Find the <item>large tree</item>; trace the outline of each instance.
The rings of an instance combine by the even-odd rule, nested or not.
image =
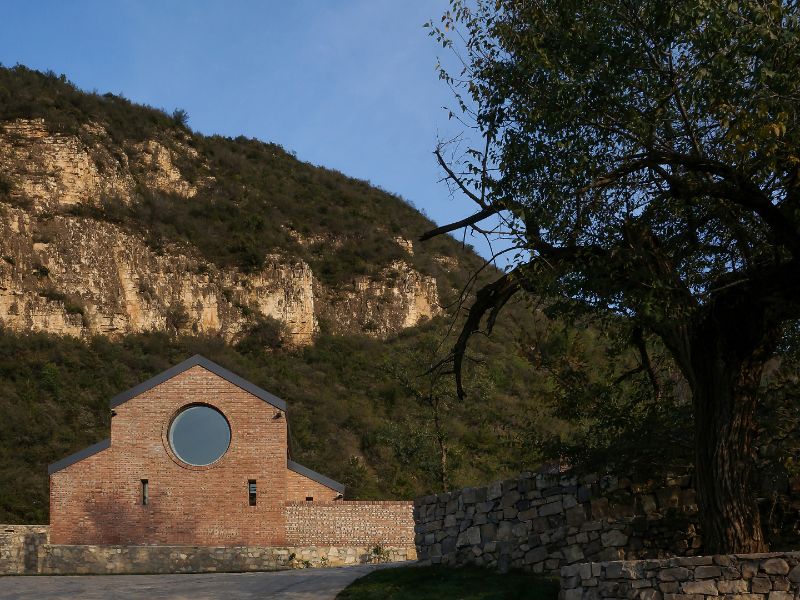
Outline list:
[[[424,238],[466,226],[479,227],[485,218],[500,215],[521,251],[513,269],[478,291],[451,357],[459,374],[469,338],[487,318],[489,328],[505,303],[519,291],[565,299],[572,305],[623,317],[642,335],[660,338],[691,389],[695,431],[695,475],[706,552],[758,552],[766,548],[753,488],[753,442],[757,393],[765,363],[778,351],[785,334],[800,318],[800,41],[798,2],[764,0],[665,2],[661,0],[455,0],[440,24],[431,24],[433,36],[461,53],[463,72],[441,74],[452,85],[480,140],[458,163],[437,152],[447,177],[478,205],[474,216],[425,234]]]

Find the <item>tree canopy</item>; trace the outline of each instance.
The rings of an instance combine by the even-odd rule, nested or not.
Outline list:
[[[479,329],[487,312],[490,328],[503,305],[521,289],[552,298],[557,306],[618,316],[630,324],[638,339],[654,333],[665,345],[692,391],[696,437],[695,465],[707,550],[759,550],[764,547],[750,486],[756,394],[763,368],[800,317],[800,128],[797,120],[800,103],[800,16],[797,3],[765,0],[660,2],[560,0],[456,0],[432,33],[443,45],[457,50],[464,66],[460,73],[442,72],[481,139],[457,165],[440,158],[447,174],[479,207],[475,216],[456,225],[475,225],[491,214],[502,214],[520,252],[513,270],[479,291],[451,357],[459,374],[470,335]]]

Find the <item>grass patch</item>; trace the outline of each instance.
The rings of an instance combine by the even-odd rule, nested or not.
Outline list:
[[[554,600],[558,599],[559,585],[556,579],[519,571],[502,574],[479,567],[450,568],[441,566],[419,567],[412,566],[379,570],[355,581],[337,596],[337,600],[399,600],[403,599],[430,600],[454,599],[465,600],[492,600],[511,599]]]

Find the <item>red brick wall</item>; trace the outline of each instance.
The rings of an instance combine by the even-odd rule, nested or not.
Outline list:
[[[198,365],[118,406],[112,420],[111,447],[51,475],[51,542],[55,544],[115,544],[240,545],[282,545],[286,543],[284,507],[287,491],[286,448],[286,417],[275,419],[277,409]],[[211,404],[221,410],[231,424],[231,443],[226,455],[209,467],[189,467],[174,457],[167,441],[167,430],[173,416],[185,405],[198,402]],[[248,506],[247,479],[257,479],[258,501],[256,506]],[[141,479],[149,479],[150,504],[141,506]]]
[[[287,470],[287,489],[286,500],[291,501],[305,501],[307,497],[312,497],[315,501],[332,501],[338,496],[338,492],[327,487],[293,471]]]
[[[413,503],[408,501],[338,501],[336,502],[286,502],[287,544],[302,546],[316,545],[372,547],[376,545],[400,547],[414,547],[414,536]]]

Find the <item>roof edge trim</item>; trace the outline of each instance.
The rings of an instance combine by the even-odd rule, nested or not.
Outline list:
[[[76,452],[58,461],[53,463],[48,466],[48,474],[50,475],[102,451],[110,447],[111,443],[110,437],[99,442]]]
[[[319,473],[301,465],[291,460],[287,460],[287,468],[294,472],[304,476],[341,494],[344,494],[345,490],[345,485],[338,482]]]
[[[280,410],[286,411],[287,406],[285,401],[208,359],[198,354],[129,389],[111,398],[109,404],[112,409],[168,380],[195,366],[200,366],[213,373]]]

